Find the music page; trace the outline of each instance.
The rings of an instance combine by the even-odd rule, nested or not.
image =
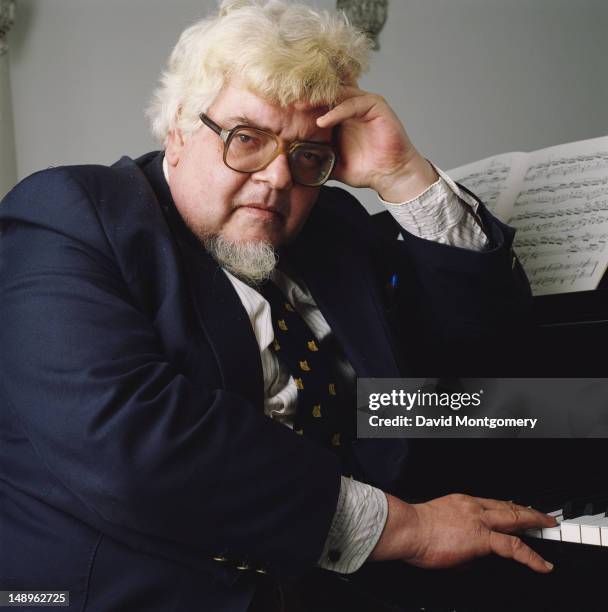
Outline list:
[[[608,136],[547,148],[531,153],[508,153],[489,158],[448,171],[449,175],[476,193],[498,218],[517,229],[514,248],[528,276],[534,295],[562,293],[596,289],[608,265]]]

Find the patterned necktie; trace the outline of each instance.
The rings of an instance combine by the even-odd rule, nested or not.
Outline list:
[[[341,386],[330,357],[319,345],[310,329],[292,305],[272,281],[267,281],[260,290],[271,306],[272,320],[275,338],[271,348],[281,362],[288,370],[294,378],[298,392],[294,431],[316,441],[326,447],[332,447],[339,452],[343,443],[343,426],[348,417],[340,412],[348,408]]]

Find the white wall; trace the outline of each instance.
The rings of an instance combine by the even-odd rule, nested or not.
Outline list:
[[[382,93],[395,108],[417,148],[445,170],[493,154],[514,150],[533,150],[556,144],[608,134],[608,82],[605,63],[608,56],[608,2],[604,0],[390,0],[388,21],[381,36],[381,50],[374,55],[370,72],[361,82],[361,87]],[[19,0],[16,24],[9,36],[18,172],[20,178],[49,165],[73,163],[111,163],[124,154],[136,156],[156,146],[148,133],[143,111],[163,65],[181,30],[216,4],[208,0]],[[336,4],[331,0],[310,2],[328,9]],[[374,198],[364,193],[360,196],[376,210]]]
[[[5,53],[0,53],[0,199],[12,187],[17,179],[17,172],[15,154],[14,126],[12,110],[12,101],[10,81],[10,73],[8,55]]]

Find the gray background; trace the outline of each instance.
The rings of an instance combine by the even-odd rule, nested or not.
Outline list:
[[[416,147],[444,170],[502,152],[525,151],[608,134],[608,85],[606,62],[608,55],[608,1],[598,0],[390,0],[388,21],[380,38],[381,50],[373,55],[371,69],[359,84],[365,89],[381,92],[396,110]],[[167,57],[181,30],[216,5],[212,0],[18,0],[17,22],[9,35],[12,94],[19,179],[50,165],[81,163],[111,163],[124,154],[134,157],[159,146],[151,139],[143,112]],[[372,193],[359,189],[359,196],[373,211],[379,208]],[[332,0],[309,2],[325,9],[336,5]]]

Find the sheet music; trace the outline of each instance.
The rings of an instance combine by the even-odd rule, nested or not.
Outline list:
[[[455,180],[463,184],[479,197],[493,214],[506,223],[511,215],[512,204],[518,192],[517,186],[518,178],[523,172],[527,166],[525,161],[529,154],[518,152],[512,152],[491,157],[459,167],[455,169],[448,171],[448,175]]]
[[[508,153],[458,168],[448,174],[464,184],[482,199],[487,193],[494,214],[517,230],[514,247],[530,281],[534,295],[561,293],[595,289],[608,266],[608,136],[548,148],[528,154]]]
[[[605,272],[608,262],[608,137],[553,147],[530,154],[528,168],[523,177],[520,191],[514,201],[513,211],[508,223],[517,230],[514,246],[527,274],[535,295],[559,293],[595,289]]]

